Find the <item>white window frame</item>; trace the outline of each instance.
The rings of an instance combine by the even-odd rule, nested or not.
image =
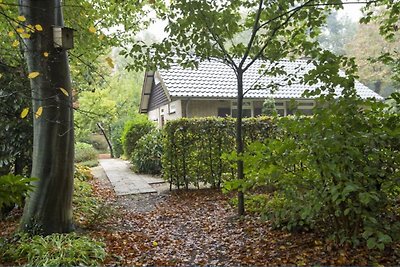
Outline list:
[[[176,102],[173,102],[169,103],[168,107],[169,109],[169,114],[173,114],[176,113]]]

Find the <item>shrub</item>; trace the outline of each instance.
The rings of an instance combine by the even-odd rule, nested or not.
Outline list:
[[[74,220],[79,223],[81,227],[90,228],[98,225],[108,218],[113,211],[105,201],[97,197],[93,196],[93,190],[91,185],[86,181],[93,179],[92,175],[89,168],[82,166],[76,165],[74,185],[73,207],[74,215]]]
[[[102,134],[92,134],[88,136],[87,140],[83,141],[88,144],[92,145],[95,150],[100,151],[104,153],[108,152],[109,147],[105,138]]]
[[[161,166],[162,144],[162,134],[160,130],[152,130],[152,131],[140,138],[136,145],[136,148],[132,154],[131,159],[132,165],[133,163],[134,170],[140,173],[159,174],[161,173]]]
[[[184,118],[168,122],[164,129],[164,137],[162,161],[163,171],[164,178],[177,187],[185,186],[187,189],[190,184],[197,186],[201,183],[204,183],[218,188],[227,177],[231,177],[235,175],[235,167],[232,167],[229,161],[222,158],[223,154],[230,153],[235,150],[235,119],[231,118]],[[243,128],[245,143],[248,144],[256,140],[263,140],[272,134],[274,128],[270,118],[266,117],[257,117],[243,120]]]
[[[124,152],[124,155],[128,158],[131,156],[135,149],[138,141],[141,137],[148,133],[155,128],[154,123],[150,121],[144,116],[137,116],[134,120],[126,122],[121,138],[122,143]]]
[[[33,189],[33,185],[29,184],[37,179],[31,178],[27,178],[17,175],[8,174],[6,175],[0,176],[0,209],[5,206],[17,204],[21,204],[27,193]]]
[[[250,145],[247,152],[242,157],[245,164],[246,181],[236,181],[236,183],[244,182],[249,187],[256,185],[272,185],[277,188],[272,201],[268,202],[264,213],[278,227],[290,229],[323,227],[327,232],[334,233],[331,237],[340,243],[365,244],[370,248],[382,248],[394,241],[399,240],[400,225],[397,205],[400,193],[399,183],[400,159],[400,115],[383,113],[382,104],[353,98],[323,102],[324,108],[316,108],[314,117],[281,118],[278,123],[279,132],[276,139],[270,139]]]
[[[19,264],[25,263],[31,266],[98,266],[103,262],[106,256],[105,245],[104,243],[94,240],[86,236],[80,236],[74,233],[69,234],[53,234],[45,237],[39,236],[30,237],[27,235],[23,235],[10,241],[3,245],[1,252],[3,260],[15,262]]]
[[[74,178],[79,180],[82,181],[92,180],[93,178],[93,176],[89,167],[78,164],[75,164],[75,169]]]
[[[75,162],[79,163],[80,162],[90,161],[98,159],[97,158],[97,151],[94,149],[92,145],[86,143],[78,142],[77,142],[75,146]]]

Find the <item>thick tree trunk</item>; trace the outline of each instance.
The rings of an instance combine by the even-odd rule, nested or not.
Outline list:
[[[238,91],[237,100],[237,108],[236,131],[236,151],[238,156],[242,155],[244,148],[242,132],[242,126],[243,92],[243,73],[240,68],[237,72],[237,93]],[[240,216],[244,215],[245,211],[244,200],[244,192],[239,188],[238,195],[238,215]],[[244,177],[244,164],[242,159],[238,159],[237,164],[237,180],[243,181]]]
[[[35,188],[26,203],[21,224],[21,228],[25,231],[47,235],[54,233],[69,232],[73,230],[72,207],[74,142],[71,82],[69,73],[68,58],[66,51],[54,48],[52,26],[63,26],[63,20],[60,0],[20,0],[20,7],[21,15],[25,16],[29,25],[42,25],[43,31],[36,31],[31,37],[25,41],[25,54],[29,72],[39,72],[40,74],[37,78],[31,79],[31,84],[33,104],[34,126],[33,163],[31,176],[39,179],[35,184]],[[40,106],[43,110],[42,114],[36,118],[35,114]],[[68,96],[62,92],[61,87],[68,91]]]

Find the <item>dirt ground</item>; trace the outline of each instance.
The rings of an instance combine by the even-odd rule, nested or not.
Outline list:
[[[236,216],[236,208],[229,204],[230,196],[223,194],[218,190],[207,189],[193,190],[169,191],[169,184],[154,185],[160,193],[123,196],[110,195],[110,203],[118,209],[118,214],[99,228],[90,231],[90,235],[101,239],[106,243],[109,256],[105,262],[106,266],[186,266],[190,265],[211,266],[261,266],[304,265],[350,265],[365,266],[400,265],[400,245],[396,244],[391,248],[384,251],[370,251],[363,248],[337,247],[331,242],[325,239],[317,232],[290,232],[273,229],[270,222],[266,221],[255,215],[250,214],[241,219]],[[91,169],[98,187],[96,192],[100,195],[106,195],[112,193],[112,187],[101,167]]]

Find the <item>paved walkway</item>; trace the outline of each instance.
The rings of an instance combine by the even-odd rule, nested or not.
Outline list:
[[[156,193],[158,192],[150,185],[153,184],[161,183],[165,182],[160,178],[156,178],[150,175],[146,175],[138,174],[134,173],[129,167],[129,163],[120,159],[100,159],[99,161],[106,174],[108,178],[112,184],[117,195],[143,194],[146,193]]]

